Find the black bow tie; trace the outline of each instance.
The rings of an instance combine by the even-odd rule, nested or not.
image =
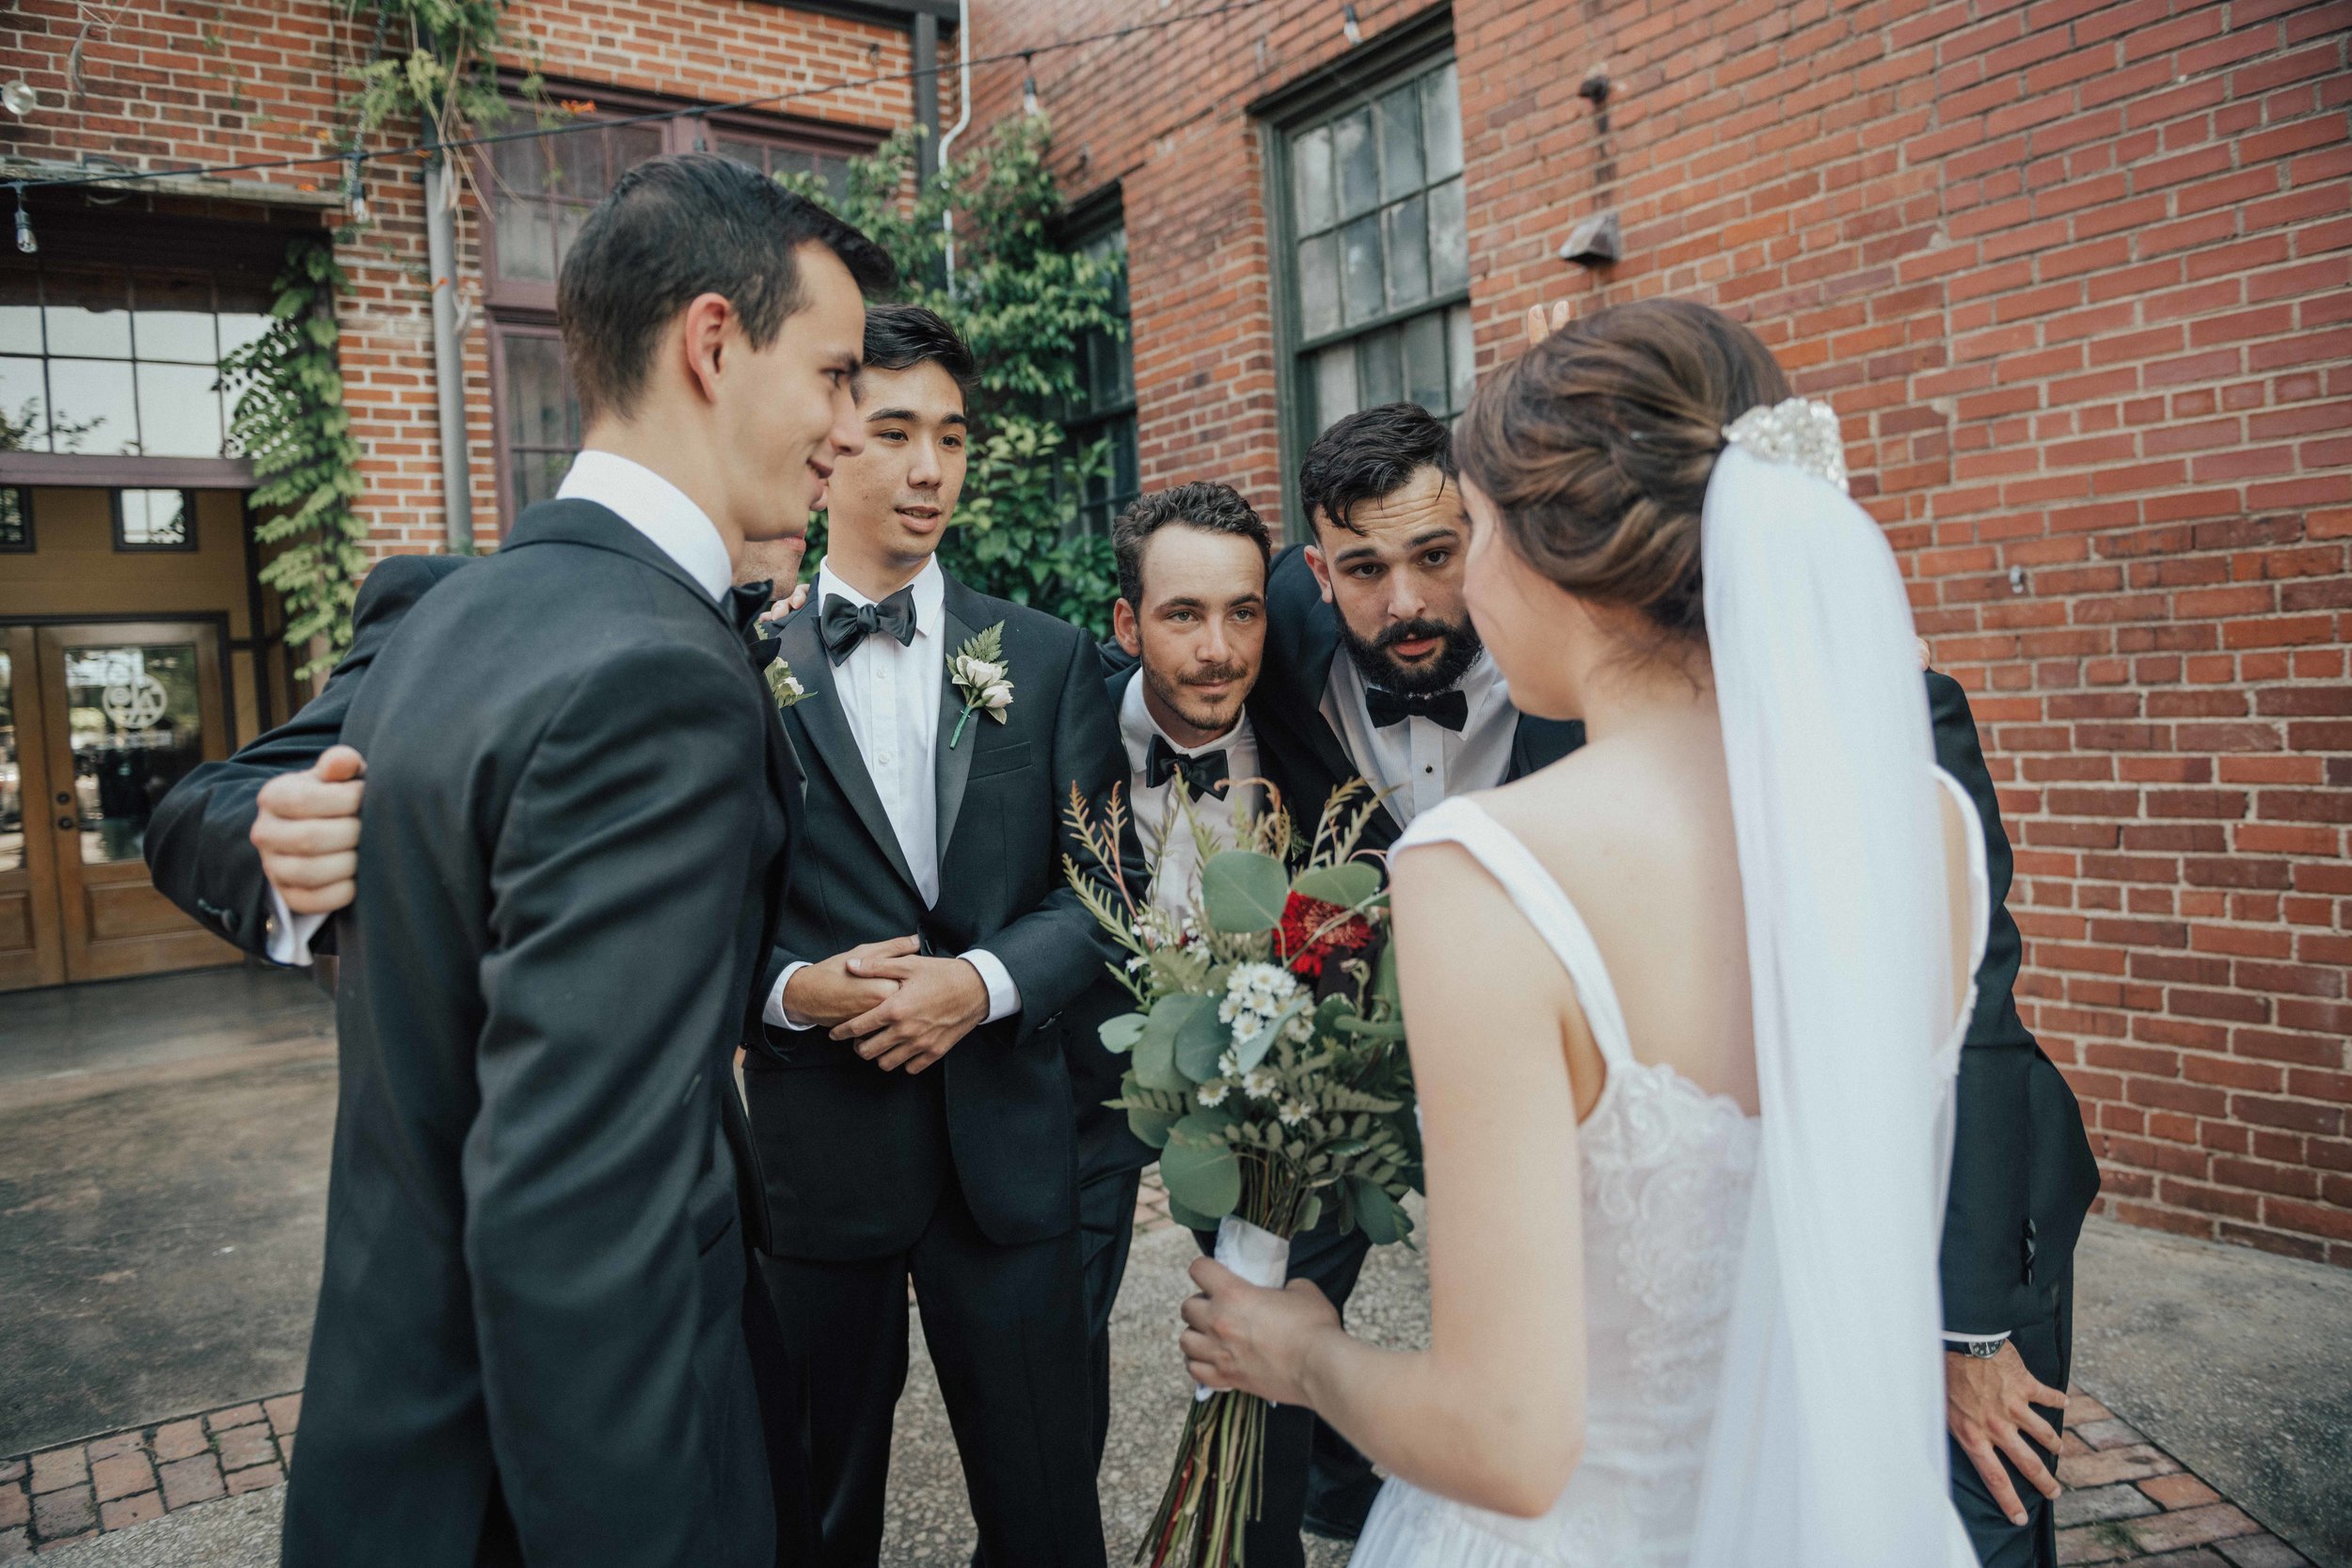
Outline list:
[[[737,585],[730,589],[727,606],[734,625],[739,635],[749,635],[760,615],[770,608],[773,597],[773,583],[767,580]]]
[[[1397,694],[1377,687],[1366,686],[1365,700],[1371,721],[1375,727],[1386,728],[1416,716],[1425,718],[1457,734],[1465,728],[1468,713],[1468,697],[1458,687],[1441,692],[1427,694]]]
[[[877,604],[855,604],[841,595],[827,594],[820,618],[820,634],[831,663],[838,667],[868,636],[881,629],[895,638],[902,646],[911,645],[916,631],[916,615],[911,588],[902,588]]]
[[[1152,736],[1144,768],[1147,786],[1156,788],[1166,784],[1173,775],[1181,774],[1185,780],[1189,793],[1194,798],[1216,795],[1230,777],[1229,757],[1226,748],[1194,754],[1178,752],[1160,736]]]

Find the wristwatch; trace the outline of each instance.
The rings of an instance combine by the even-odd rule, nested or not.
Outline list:
[[[1948,1352],[1975,1359],[1991,1359],[1995,1357],[2008,1340],[2006,1337],[1980,1338],[1955,1337],[1947,1337],[1946,1347]]]

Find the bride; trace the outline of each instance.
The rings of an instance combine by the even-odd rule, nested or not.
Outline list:
[[[1422,814],[1392,859],[1394,936],[1425,1129],[1432,1335],[1426,1353],[1391,1353],[1351,1338],[1314,1290],[1263,1291],[1203,1259],[1182,1345],[1196,1380],[1313,1407],[1391,1475],[1353,1559],[1355,1568],[1530,1568],[1535,1564],[1804,1568],[1961,1568],[1976,1561],[1948,1500],[1935,1263],[1949,1134],[1948,1091],[1983,907],[1980,838],[1963,794],[1938,784],[1905,594],[1879,529],[1846,497],[1835,416],[1797,401],[1762,341],[1717,311],[1682,301],[1621,306],[1563,327],[1481,386],[1456,438],[1471,527],[1469,605],[1522,711],[1586,721],[1588,745],[1529,779]]]

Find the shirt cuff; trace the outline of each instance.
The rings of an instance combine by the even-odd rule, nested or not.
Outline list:
[[[1943,1338],[1947,1343],[1997,1342],[2009,1340],[2011,1331],[2004,1330],[1990,1334],[1972,1334],[1950,1331],[1944,1331]]]
[[[313,962],[310,944],[327,918],[323,912],[296,915],[292,912],[276,886],[265,882],[270,905],[270,919],[267,927],[264,955],[271,962],[289,967],[308,966]]]
[[[1022,1003],[1019,991],[1009,972],[998,958],[986,950],[973,949],[959,956],[977,970],[982,978],[988,993],[990,1009],[984,1023],[993,1023],[1021,1011]]]
[[[787,965],[763,1008],[763,1021],[768,1024],[795,1031],[805,1031],[815,1026],[813,1022],[793,1017],[784,1004],[785,991],[792,976],[810,965],[805,961],[796,961]]]

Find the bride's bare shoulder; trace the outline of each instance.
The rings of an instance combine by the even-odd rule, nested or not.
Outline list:
[[[1667,844],[1688,841],[1697,816],[1708,814],[1728,798],[1723,782],[1720,740],[1703,733],[1685,736],[1664,733],[1596,740],[1534,774],[1484,793],[1479,799],[1499,821],[1540,853],[1549,847],[1579,852],[1599,845],[1624,848],[1652,841]]]

